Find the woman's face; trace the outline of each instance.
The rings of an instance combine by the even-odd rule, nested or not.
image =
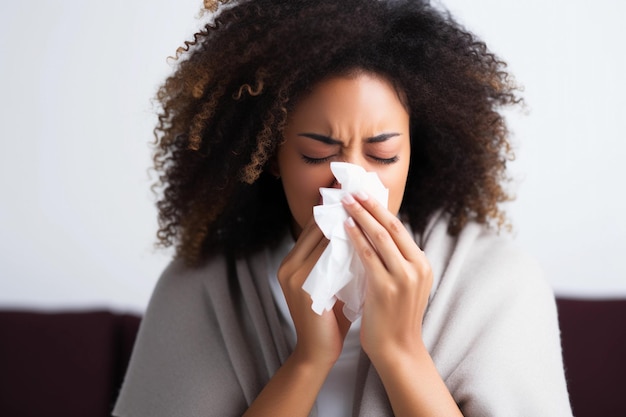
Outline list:
[[[277,154],[277,165],[294,223],[293,231],[297,237],[313,213],[313,206],[321,204],[319,188],[336,186],[329,162],[340,161],[360,165],[367,171],[375,171],[389,191],[389,210],[396,215],[399,211],[408,174],[410,155],[409,116],[393,86],[384,78],[369,73],[360,73],[356,76],[331,78],[318,84],[311,92],[298,103],[289,117],[284,132],[285,139]]]

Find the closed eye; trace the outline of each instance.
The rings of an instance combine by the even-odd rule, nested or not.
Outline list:
[[[368,155],[376,162],[384,165],[391,164],[392,164],[398,161],[399,160],[398,156],[396,156],[389,158],[382,158],[371,155]]]
[[[308,164],[319,164],[324,163],[328,161],[332,158],[332,155],[330,156],[319,158],[315,158],[304,155],[301,156],[304,162]],[[398,155],[390,158],[382,158],[371,155],[368,156],[372,159],[379,164],[387,165],[395,163],[399,160]]]
[[[331,159],[332,156],[323,157],[321,158],[315,158],[304,155],[300,155],[305,163],[310,164],[320,164],[326,162]]]

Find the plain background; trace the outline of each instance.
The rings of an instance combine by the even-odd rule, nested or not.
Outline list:
[[[171,69],[166,59],[202,24],[197,18],[202,0],[153,1],[36,0],[0,3],[0,247],[0,308],[55,309],[105,308],[142,312],[155,282],[173,252],[153,250],[157,213],[149,186],[150,144],[155,117],[151,97]],[[518,159],[511,165],[518,200],[509,207],[516,241],[539,260],[557,294],[578,297],[626,297],[626,199],[623,182],[626,177],[626,80],[623,19],[626,14],[626,3],[618,0],[581,1],[448,0],[443,3],[461,23],[486,41],[490,48],[509,63],[509,67],[525,90],[526,110],[508,112]]]

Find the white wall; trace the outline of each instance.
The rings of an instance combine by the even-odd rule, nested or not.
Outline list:
[[[626,160],[626,32],[623,19],[626,15],[626,4],[619,0],[582,1],[552,0],[529,0],[521,2],[510,0],[481,0],[477,2],[449,0],[444,2],[458,19],[486,40],[495,51],[506,59],[519,82],[525,86],[528,114],[511,113],[511,122],[518,148],[518,159],[513,168],[519,179],[518,199],[510,209],[516,228],[518,240],[540,260],[557,292],[561,294],[589,296],[626,296],[626,264],[623,260],[626,247]]]
[[[170,68],[164,59],[195,31],[200,0],[152,1],[38,0],[0,3],[0,127],[0,308],[109,308],[142,312],[155,281],[172,253],[153,251],[156,216],[147,173],[154,120],[150,99]],[[570,1],[448,0],[444,2],[461,22],[485,39],[506,60],[524,87],[530,114],[512,113],[510,117],[518,150],[518,160],[512,165],[518,180],[518,201],[510,207],[518,241],[541,261],[557,293],[581,296],[626,296],[626,264],[622,261],[626,243],[626,199],[621,181],[626,178],[624,133],[626,129],[626,61],[620,39],[625,39],[620,18],[626,15],[626,6],[618,0]]]

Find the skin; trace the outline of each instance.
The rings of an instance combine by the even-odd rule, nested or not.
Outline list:
[[[311,310],[311,299],[301,286],[328,243],[312,218],[312,207],[320,202],[319,188],[336,185],[329,166],[331,161],[345,161],[363,166],[368,171],[375,171],[389,190],[389,209],[385,208],[364,193],[345,197],[342,203],[350,216],[345,227],[366,270],[367,288],[360,333],[361,344],[381,378],[396,416],[461,416],[460,411],[438,373],[422,339],[422,322],[432,283],[432,273],[427,258],[396,216],[402,200],[410,161],[409,116],[393,86],[382,77],[367,73],[358,73],[350,77],[334,77],[319,84],[294,108],[285,130],[285,140],[278,151],[276,171],[281,177],[293,219],[293,232],[298,240],[279,268],[278,277],[296,328],[297,339],[294,351],[268,383],[247,411],[245,416],[308,416],[323,383],[340,354],[350,323],[343,315],[339,302],[332,311],[318,315]]]
[[[397,215],[401,204],[408,173],[410,159],[409,116],[393,87],[384,79],[367,74],[359,74],[353,77],[332,78],[321,83],[305,98],[300,101],[290,116],[284,132],[285,140],[277,154],[277,166],[294,221],[294,231],[297,237],[312,214],[312,207],[320,203],[319,188],[336,186],[330,167],[330,161],[342,161],[360,165],[367,171],[375,171],[389,191],[389,210]]]

